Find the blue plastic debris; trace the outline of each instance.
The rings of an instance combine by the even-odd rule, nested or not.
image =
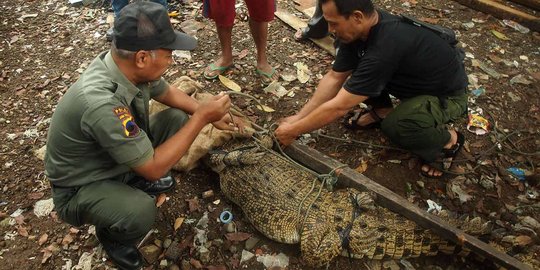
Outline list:
[[[229,211],[226,210],[221,213],[219,218],[222,223],[226,224],[230,223],[233,219],[233,214]]]
[[[525,179],[525,171],[523,169],[514,167],[511,167],[507,169],[508,173],[509,171],[510,173],[521,181],[524,181]]]
[[[485,89],[484,87],[480,87],[477,89],[475,89],[470,92],[475,96],[478,97],[483,94],[485,93]]]

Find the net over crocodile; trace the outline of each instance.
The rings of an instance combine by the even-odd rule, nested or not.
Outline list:
[[[320,184],[315,175],[297,166],[270,150],[272,142],[266,135],[258,143],[246,139],[229,141],[220,150],[212,151],[205,161],[215,171],[219,173],[222,192],[233,202],[238,205],[255,228],[267,237],[281,243],[300,244],[303,260],[309,265],[320,266],[331,261],[339,255],[361,258],[377,259],[390,258],[394,259],[424,255],[434,255],[439,252],[452,253],[455,247],[435,234],[400,215],[381,207],[375,206],[372,197],[367,193],[350,188],[336,190],[331,192],[323,188],[319,190]],[[487,227],[478,219],[462,221],[451,220],[444,215],[440,216],[470,234],[479,234]]]

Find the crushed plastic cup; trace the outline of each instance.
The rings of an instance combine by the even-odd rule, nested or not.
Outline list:
[[[467,130],[477,135],[484,135],[488,133],[489,131],[489,121],[481,116],[477,114],[471,114],[473,113],[469,114],[469,120],[467,126]]]
[[[526,27],[516,22],[511,20],[505,20],[507,19],[503,20],[503,24],[516,30],[520,32],[521,33],[526,34],[530,31],[529,28]]]

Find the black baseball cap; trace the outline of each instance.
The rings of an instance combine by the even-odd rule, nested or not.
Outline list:
[[[174,30],[171,24],[166,8],[160,4],[148,1],[137,1],[124,7],[120,12],[114,23],[114,32],[113,37],[117,48],[131,51],[160,49],[183,50],[193,50],[197,45],[197,40],[189,35]],[[140,20],[146,20],[147,26],[155,28],[155,34],[147,37],[138,37],[138,28]]]

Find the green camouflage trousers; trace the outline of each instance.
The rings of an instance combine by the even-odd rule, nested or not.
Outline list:
[[[392,142],[407,150],[419,156],[426,162],[431,162],[440,156],[444,145],[450,140],[450,135],[447,130],[446,124],[450,122],[458,119],[466,114],[467,110],[467,93],[457,96],[451,96],[446,98],[447,107],[444,109],[439,98],[435,96],[423,95],[408,99],[403,100],[381,123],[381,128],[384,134],[388,136]]]

